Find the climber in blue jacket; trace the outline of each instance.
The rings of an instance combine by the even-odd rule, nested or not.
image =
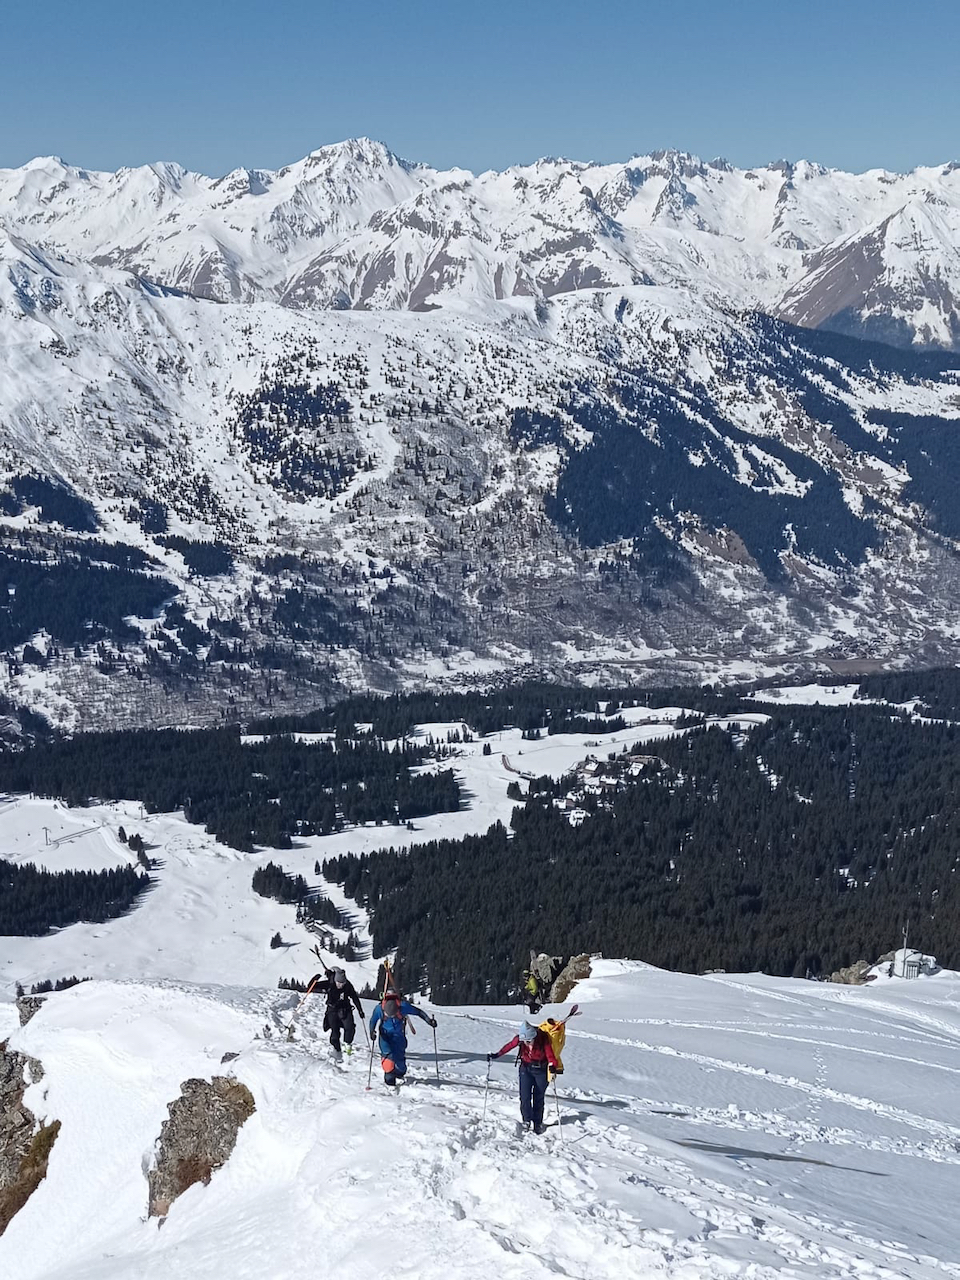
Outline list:
[[[407,1068],[406,1061],[407,1038],[406,1033],[406,1018],[417,1015],[435,1029],[437,1020],[402,998],[396,990],[389,988],[371,1014],[370,1024],[371,1041],[379,1023],[379,1045],[385,1084],[392,1087],[405,1076]]]

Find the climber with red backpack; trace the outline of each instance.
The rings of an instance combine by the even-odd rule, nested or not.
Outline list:
[[[369,1026],[372,1039],[379,1024],[379,1046],[385,1085],[394,1086],[404,1078],[407,1069],[406,1058],[407,1037],[406,1032],[406,1019],[414,1015],[422,1019],[434,1029],[438,1025],[435,1019],[403,998],[391,985],[384,993],[383,997],[372,1013]]]

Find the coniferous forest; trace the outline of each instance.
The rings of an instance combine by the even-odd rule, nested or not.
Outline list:
[[[499,824],[480,837],[329,860],[322,869],[370,912],[376,954],[396,946],[400,973],[425,976],[437,999],[464,1001],[511,996],[530,947],[559,954],[585,951],[640,958],[665,967],[694,971],[716,968],[815,977],[897,945],[905,922],[915,940],[949,966],[960,966],[960,728],[952,724],[924,724],[892,714],[889,706],[843,708],[796,707],[774,711],[768,724],[738,733],[708,726],[645,746],[663,765],[608,801],[585,797],[590,819],[575,827],[553,803],[571,784],[541,779],[514,813],[510,831]],[[958,683],[954,673],[936,681],[941,699]]]
[[[0,935],[40,936],[52,928],[60,928],[80,921],[101,922],[117,917],[127,911],[149,884],[149,876],[128,866],[98,871],[49,871],[30,864],[14,864],[0,859]]]
[[[326,860],[321,870],[370,914],[376,954],[397,950],[397,971],[411,988],[429,986],[438,1000],[463,1001],[512,997],[529,949],[631,956],[676,969],[764,970],[775,974],[821,976],[862,957],[871,959],[898,943],[904,923],[916,943],[951,967],[960,967],[960,724],[960,670],[869,676],[850,707],[786,706],[732,689],[584,690],[533,683],[494,691],[354,697],[300,719],[255,726],[274,735],[245,740],[238,729],[94,733],[0,753],[0,788],[60,797],[75,805],[94,799],[140,799],[152,811],[177,809],[238,849],[288,847],[298,834],[324,834],[364,820],[394,823],[459,807],[462,796],[453,769],[444,766],[451,744],[403,740],[415,723],[453,721],[455,739],[517,726],[528,737],[564,730],[598,735],[592,749],[620,781],[599,792],[576,794],[586,819],[573,826],[566,810],[576,780],[543,778],[511,788],[518,802],[509,824],[467,838]],[[0,906],[41,929],[80,918],[73,899],[101,895],[108,913],[126,909],[145,882],[89,886],[24,868],[5,868]],[[684,735],[643,742],[644,767],[632,776],[603,745],[603,731],[622,726],[622,707],[685,707]],[[769,714],[766,723],[721,727],[711,722],[745,708]],[[325,729],[330,738],[303,743],[292,730]]]
[[[406,821],[422,814],[456,810],[460,803],[459,787],[451,770],[416,774],[410,771],[433,755],[426,747],[405,746],[387,747],[373,739],[305,743],[283,736],[243,743],[238,727],[193,731],[170,730],[93,733],[36,746],[23,752],[0,752],[0,788],[62,798],[75,807],[91,800],[141,800],[150,812],[184,810],[185,816],[236,849],[251,852],[255,844],[288,849],[293,835],[327,834],[349,824],[373,821]]]

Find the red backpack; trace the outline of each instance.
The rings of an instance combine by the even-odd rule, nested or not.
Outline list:
[[[381,1000],[380,1005],[383,1020],[392,1019],[402,1019],[403,1015],[401,1011],[402,997],[395,992],[385,993]]]

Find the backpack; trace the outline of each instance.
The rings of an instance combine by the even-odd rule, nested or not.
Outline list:
[[[562,1053],[565,1043],[565,1023],[549,1018],[538,1027],[549,1040],[558,1066],[562,1067]]]
[[[384,995],[380,1003],[383,1022],[392,1019],[403,1019],[401,1011],[402,997],[396,994]]]

